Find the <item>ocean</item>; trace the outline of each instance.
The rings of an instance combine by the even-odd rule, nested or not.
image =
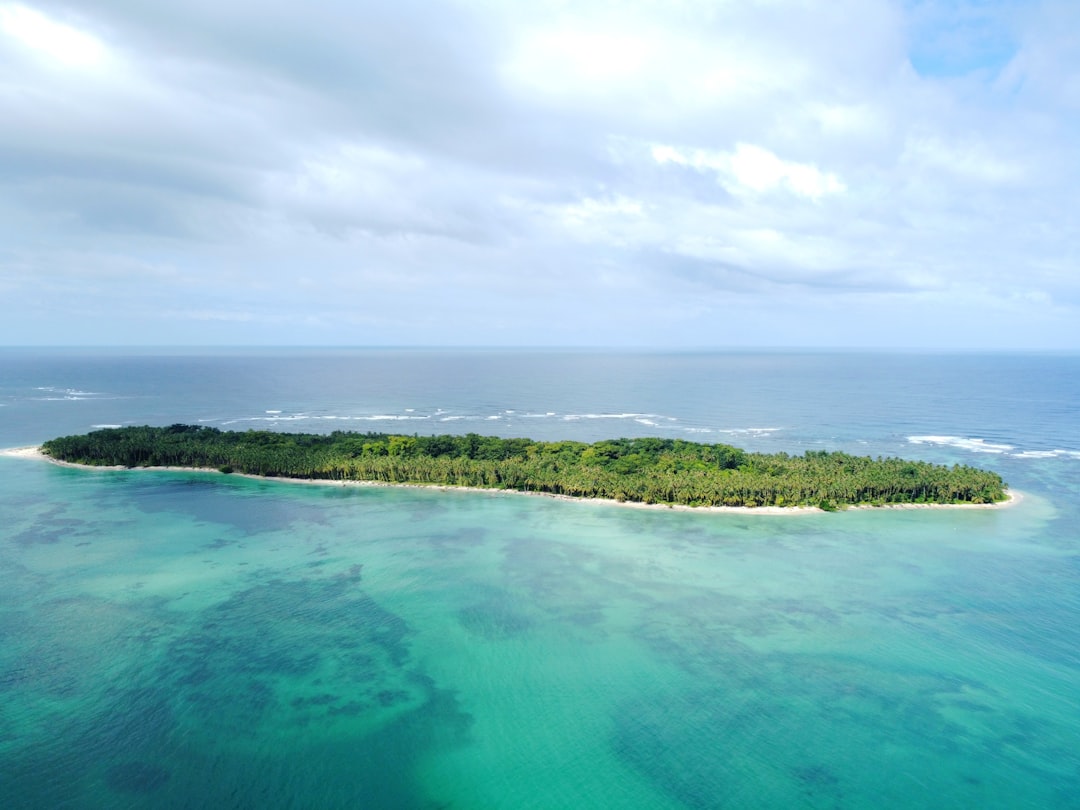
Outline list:
[[[193,472],[82,470],[0,456],[0,808],[1080,808],[1080,356],[1035,354],[302,349],[2,349],[0,353],[0,447],[22,446],[107,425],[192,423],[242,430],[474,433],[552,440],[656,436],[733,444],[755,452],[833,450],[990,467],[1025,497],[1009,508],[876,510],[781,515],[648,510],[513,494],[303,485]]]

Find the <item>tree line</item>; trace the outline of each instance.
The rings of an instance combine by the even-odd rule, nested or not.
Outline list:
[[[949,466],[894,458],[855,456],[840,452],[809,451],[801,455],[752,453],[732,446],[656,438],[616,439],[590,443],[572,441],[542,442],[519,438],[505,439],[474,434],[426,436],[371,433],[292,434],[267,431],[223,431],[211,427],[176,424],[168,427],[128,427],[101,429],[88,434],[55,438],[42,445],[43,452],[59,460],[95,466],[213,468],[271,477],[461,486],[539,492],[577,497],[696,506],[815,506],[831,509],[860,504],[880,505],[914,503],[991,503],[1005,499],[1005,484],[998,474],[964,465]]]

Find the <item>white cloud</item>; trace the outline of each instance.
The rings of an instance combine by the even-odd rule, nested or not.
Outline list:
[[[765,148],[751,144],[739,143],[733,151],[721,152],[701,149],[683,150],[667,145],[652,146],[652,158],[661,165],[668,163],[690,167],[700,171],[713,171],[727,188],[734,193],[761,193],[781,189],[816,201],[825,195],[842,193],[847,187],[834,173],[822,171],[815,166],[782,159]]]
[[[909,139],[901,159],[902,163],[911,170],[921,170],[935,173],[943,172],[967,179],[989,184],[1016,184],[1022,182],[1026,175],[1025,167],[1017,160],[1005,158],[994,154],[991,147],[975,138],[949,142],[940,137],[934,136],[915,135]]]
[[[577,203],[562,207],[562,216],[564,221],[570,224],[582,224],[602,219],[619,218],[639,218],[644,214],[642,202],[617,195],[613,199],[601,200],[590,198],[586,198]]]
[[[850,104],[825,102],[808,104],[811,115],[820,127],[825,136],[832,138],[848,138],[852,137],[884,140],[888,138],[887,128],[888,124],[886,117],[873,101],[868,100],[860,103]]]
[[[345,208],[371,204],[395,207],[404,190],[424,179],[425,161],[419,155],[393,151],[373,144],[347,143],[304,156],[292,171],[278,173],[270,179],[269,192],[284,203],[307,207],[328,207]]]
[[[504,70],[512,80],[545,92],[558,93],[573,87],[594,86],[637,79],[647,69],[649,61],[656,56],[657,46],[651,38],[636,34],[622,34],[605,31],[585,31],[571,28],[538,31],[528,35]]]
[[[96,37],[77,28],[55,20],[37,10],[18,4],[2,4],[0,8],[0,31],[26,48],[54,63],[73,68],[92,68],[108,60],[108,51],[105,45]]]
[[[544,342],[549,333],[568,343],[644,341],[648,313],[698,312],[692,325],[668,320],[648,336],[731,344],[723,312],[732,298],[782,342],[841,335],[840,307],[854,301],[868,323],[933,302],[943,325],[933,340],[948,340],[950,306],[957,312],[957,340],[1008,340],[971,329],[975,310],[1001,311],[1033,333],[1017,343],[1080,346],[1080,297],[1075,270],[1080,240],[1071,209],[1080,178],[1075,3],[947,4],[870,0],[669,3],[543,0],[532,3],[327,0],[308,10],[247,0],[137,3],[126,0],[0,0],[0,275],[9,309],[36,316],[0,326],[0,343],[95,327],[121,339],[82,303],[119,294],[132,309],[201,313],[252,313],[254,320],[204,320],[218,340],[301,340],[296,324],[330,324],[321,341],[426,340]],[[984,48],[962,23],[976,10],[979,27],[1017,53]],[[168,278],[149,273],[116,282],[116,268],[170,268]],[[1050,301],[1056,314],[1044,331],[1038,309]],[[485,313],[500,313],[500,329],[485,335]],[[395,311],[393,333],[371,333]],[[947,59],[954,43],[966,55]]]

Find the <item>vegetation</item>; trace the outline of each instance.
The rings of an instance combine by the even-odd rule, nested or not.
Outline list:
[[[85,435],[62,437],[46,442],[42,450],[55,459],[82,464],[131,467],[176,466],[290,478],[444,485],[529,491],[580,497],[697,506],[817,506],[828,509],[858,504],[949,503],[989,503],[1005,499],[1004,482],[997,474],[965,466],[946,466],[894,458],[857,457],[838,452],[810,451],[802,455],[749,453],[731,446],[655,438],[619,439],[588,444],[574,441],[548,442],[467,435],[411,436],[374,433],[291,434],[263,431],[227,432],[208,427],[173,425],[169,427],[133,427],[102,429]]]

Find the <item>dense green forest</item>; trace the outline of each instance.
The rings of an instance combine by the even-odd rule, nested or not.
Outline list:
[[[802,455],[748,453],[732,446],[656,438],[618,439],[588,444],[574,441],[540,442],[519,438],[503,439],[476,435],[409,436],[372,433],[293,434],[264,431],[230,432],[202,426],[175,425],[168,427],[131,427],[103,429],[84,435],[57,438],[44,443],[42,450],[55,459],[94,466],[178,466],[290,478],[463,486],[549,493],[576,497],[697,506],[819,506],[828,510],[856,504],[949,503],[988,503],[1005,500],[1005,485],[998,474],[965,466],[948,466],[891,458],[858,457],[839,452],[809,451]]]

